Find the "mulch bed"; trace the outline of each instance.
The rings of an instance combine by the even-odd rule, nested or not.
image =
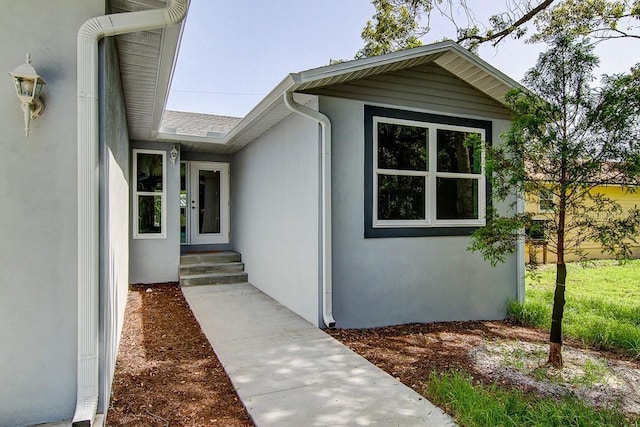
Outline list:
[[[424,324],[411,324],[371,329],[339,330],[326,331],[331,335],[382,369],[422,394],[427,380],[432,373],[454,370],[470,372],[476,381],[491,384],[495,382],[494,378],[486,377],[483,373],[476,370],[474,363],[469,354],[469,350],[480,345],[485,341],[498,338],[506,338],[510,336],[538,341],[544,340],[544,335],[540,332],[530,329],[517,327],[507,322],[492,322],[469,321],[465,322],[447,322]]]
[[[113,384],[111,402],[107,418],[107,426],[217,426],[241,427],[253,425],[215,354],[184,299],[181,290],[175,282],[148,286],[133,286],[129,292],[124,325]]]

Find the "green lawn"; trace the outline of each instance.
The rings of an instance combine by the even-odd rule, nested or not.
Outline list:
[[[597,261],[584,266],[579,263],[567,264],[566,299],[563,329],[565,335],[581,340],[586,344],[599,348],[623,350],[635,358],[640,358],[640,259],[620,264],[615,261]],[[526,280],[526,295],[525,304],[514,303],[510,305],[510,315],[529,325],[545,328],[550,327],[555,281],[555,265],[546,265],[535,275],[528,274]]]

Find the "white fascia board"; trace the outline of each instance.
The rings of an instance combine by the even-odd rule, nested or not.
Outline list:
[[[202,151],[210,153],[225,153],[229,152],[229,144],[226,143],[224,137],[208,136],[200,136],[184,134],[164,133],[158,133],[155,140],[159,142],[163,142],[174,143],[199,148],[195,151]]]
[[[165,133],[161,132],[157,134],[156,140],[160,142],[190,142],[210,144],[216,144],[221,146],[225,145],[225,137],[209,136],[201,136],[185,134],[173,133]]]
[[[345,74],[387,65],[420,57],[437,54],[449,50],[455,43],[450,40],[415,48],[372,57],[348,61],[340,63],[307,70],[295,74],[296,80],[300,83],[305,83],[313,81],[326,79]]]

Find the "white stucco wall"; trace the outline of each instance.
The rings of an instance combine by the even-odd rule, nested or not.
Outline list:
[[[319,129],[317,123],[297,115],[292,115],[255,141],[233,156],[231,168],[231,188],[232,240],[234,248],[241,253],[252,284],[314,324],[319,325],[318,295],[319,291],[319,214]]]
[[[130,209],[129,140],[123,96],[122,92],[117,51],[114,38],[104,38],[100,46],[100,136],[100,302],[100,394],[98,412],[104,413],[108,407],[112,382],[124,318],[129,282],[129,213]]]
[[[507,299],[515,299],[517,279],[515,257],[510,257],[507,262],[494,268],[477,253],[468,252],[469,237],[436,237],[364,238],[364,102],[324,97],[320,101],[321,111],[328,115],[333,125],[333,200],[333,293],[334,315],[338,327],[371,327],[402,323],[504,318]],[[499,141],[499,134],[507,129],[509,122],[493,119],[493,142]]]
[[[70,2],[66,0],[22,0],[2,2],[0,17],[0,62],[4,74],[0,81],[0,121],[2,153],[0,163],[0,426],[21,425],[72,418],[75,406],[76,388],[77,310],[76,91],[76,35],[81,24],[91,17],[104,14],[104,0],[87,0]],[[46,107],[41,117],[33,120],[28,140],[24,136],[23,116],[12,82],[6,73],[23,63],[27,51],[31,54],[33,64],[47,83],[43,91],[43,97]]]
[[[165,151],[166,171],[166,216],[166,237],[162,238],[138,239],[133,238],[135,223],[132,206],[130,251],[129,272],[129,279],[131,284],[148,283],[158,283],[174,281],[178,281],[178,270],[180,254],[179,190],[180,184],[180,158],[173,165],[169,159],[169,152],[174,144],[169,143],[147,142],[133,141],[131,145],[132,149],[148,149]],[[135,178],[132,178],[132,190],[135,185]],[[131,171],[131,176],[136,177],[135,171]],[[133,167],[133,159],[130,166]]]

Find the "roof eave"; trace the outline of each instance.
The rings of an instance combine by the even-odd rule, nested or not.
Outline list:
[[[186,19],[184,19],[180,25],[164,29],[163,43],[158,68],[158,81],[156,87],[156,98],[159,102],[155,102],[155,107],[153,113],[152,124],[149,137],[153,139],[158,135],[163,113],[166,108],[170,89],[173,78],[180,47],[184,26]]]
[[[282,103],[282,94],[287,91],[295,90],[296,85],[297,85],[293,74],[289,74],[268,94],[226,135],[225,140],[228,144],[232,145],[239,135],[246,129],[259,120],[265,117],[277,104]]]

